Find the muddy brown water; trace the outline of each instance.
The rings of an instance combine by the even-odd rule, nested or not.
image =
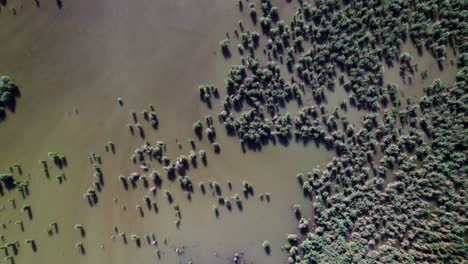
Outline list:
[[[208,150],[208,165],[189,170],[196,189],[191,200],[187,199],[177,183],[167,180],[160,165],[154,162],[151,166],[163,173],[163,189],[171,190],[175,203],[169,204],[160,189],[153,199],[159,207],[158,213],[147,210],[142,198],[149,192],[140,185],[125,191],[117,177],[138,170],[130,159],[131,152],[144,142],[138,135],[131,136],[126,125],[133,122],[129,112],[134,109],[144,127],[147,141],[162,140],[168,144],[167,155],[173,159],[190,151],[187,138],[196,136],[192,133],[192,123],[210,113],[215,117],[221,101],[215,101],[212,112],[200,101],[197,86],[202,83],[213,83],[222,90],[224,79],[231,65],[239,61],[233,44],[233,59],[226,61],[220,54],[218,44],[228,30],[233,37],[233,29],[241,16],[245,24],[250,24],[245,4],[243,14],[239,14],[236,1],[167,1],[95,1],[64,1],[60,11],[54,1],[42,2],[39,8],[31,1],[8,1],[8,6],[0,11],[0,72],[13,77],[22,90],[15,113],[8,113],[6,121],[0,124],[0,171],[7,172],[10,165],[21,164],[24,175],[14,175],[30,182],[30,196],[24,199],[16,191],[8,192],[1,198],[0,223],[6,223],[6,230],[0,230],[7,242],[20,241],[19,255],[15,256],[16,263],[132,263],[229,263],[234,252],[244,251],[246,263],[285,263],[286,255],[279,249],[286,241],[286,234],[296,232],[296,223],[291,208],[294,203],[301,203],[306,216],[311,214],[311,203],[302,196],[294,175],[326,164],[334,154],[324,148],[292,142],[287,146],[269,144],[260,152],[250,151],[242,153],[238,139],[227,136],[221,126],[217,125],[218,141],[221,147],[221,155],[215,155],[206,139],[197,142],[197,149]],[[217,220],[212,209],[219,201],[209,192],[203,196],[197,187],[202,180],[220,182],[225,198],[240,192],[243,199],[243,211],[234,206],[231,212],[220,206],[220,215]],[[105,183],[96,206],[91,209],[82,195],[93,183],[93,168],[88,159],[91,152],[101,155]],[[154,104],[160,121],[159,130],[151,129],[139,113]],[[46,154],[51,151],[66,155],[69,165],[62,170],[53,167]],[[349,96],[338,86],[335,93],[327,93],[331,105],[337,104]],[[246,200],[242,193],[241,180],[246,180],[254,186],[255,196]],[[48,160],[52,177],[48,180],[40,170],[39,160]],[[180,229],[176,228],[173,204],[180,205],[182,217]],[[126,233],[129,243],[125,245],[117,234],[112,241],[113,226]],[[147,245],[143,235],[152,233],[157,236],[158,247]],[[51,236],[44,232],[51,222],[58,222],[59,232]],[[33,219],[29,221],[20,208],[25,204],[32,205]],[[261,248],[263,240],[269,240],[273,249],[268,257]],[[30,238],[36,240],[38,249],[35,254],[23,241]],[[110,140],[116,145],[116,153],[104,152],[104,144]],[[130,238],[131,234],[140,235],[143,243],[139,249]],[[87,232],[83,239],[73,226],[81,223]],[[80,256],[75,245],[78,241],[83,243],[86,253]],[[271,202],[260,201],[258,194],[271,193]],[[176,245],[185,245],[185,254],[180,256],[175,253]],[[61,185],[54,178],[63,172],[68,179]],[[24,233],[15,223],[18,218],[24,222]],[[144,218],[136,210],[137,203],[144,208]],[[12,208],[7,199],[16,200],[17,209]],[[117,105],[117,97],[123,97],[124,107]],[[13,16],[7,7],[16,7],[17,15]],[[286,7],[284,1],[277,1],[282,12]],[[354,112],[352,121],[357,120],[362,113]],[[154,254],[157,247],[161,253],[161,260]],[[233,182],[233,190],[228,190],[227,181]],[[177,148],[176,139],[183,145],[182,151]],[[399,81],[399,76],[387,75],[392,79]],[[451,73],[446,80],[454,80]],[[292,114],[297,107],[291,105]]]

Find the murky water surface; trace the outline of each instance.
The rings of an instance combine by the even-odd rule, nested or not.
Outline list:
[[[228,30],[231,34],[240,17],[236,1],[197,0],[163,1],[88,0],[64,1],[60,11],[53,1],[41,1],[38,9],[33,1],[10,1],[7,6],[16,8],[17,15],[13,16],[8,8],[2,7],[0,15],[0,73],[13,76],[22,91],[15,113],[9,113],[5,122],[0,123],[0,172],[8,172],[11,164],[21,164],[24,175],[14,175],[30,182],[30,196],[24,200],[18,192],[6,192],[1,200],[0,222],[7,226],[1,232],[7,242],[19,240],[20,246],[16,263],[186,263],[229,263],[233,253],[244,251],[246,263],[284,263],[287,256],[280,251],[287,233],[297,232],[291,207],[295,202],[303,205],[305,215],[310,215],[312,203],[302,196],[294,175],[326,164],[334,154],[321,147],[291,141],[288,146],[271,144],[258,151],[242,152],[237,138],[227,136],[223,128],[217,123],[218,140],[222,153],[215,156],[206,138],[197,142],[197,149],[207,149],[209,165],[187,171],[195,183],[195,191],[190,201],[181,190],[178,183],[167,180],[164,173],[162,188],[172,191],[174,203],[170,205],[160,189],[154,199],[160,211],[148,210],[142,198],[149,193],[141,184],[126,191],[117,177],[139,169],[130,161],[130,154],[145,141],[137,135],[131,135],[126,125],[133,122],[130,111],[134,110],[144,126],[146,141],[164,140],[168,145],[167,156],[173,159],[182,154],[188,155],[190,149],[187,138],[194,137],[192,123],[210,113],[214,116],[222,109],[216,100],[212,111],[199,101],[198,84],[211,83],[223,90],[224,78],[231,65],[239,61],[237,53],[228,62],[220,55],[218,44]],[[231,212],[221,206],[218,220],[214,215],[213,206],[218,204],[216,196],[209,191],[204,196],[197,187],[202,182],[215,181],[220,183],[225,198],[240,192],[243,198],[242,211],[234,205]],[[91,152],[101,155],[105,182],[97,205],[91,209],[83,196],[94,180],[93,168],[88,159]],[[397,82],[405,96],[421,97],[423,87],[430,85],[429,79],[419,86],[421,76],[416,76],[413,84],[403,83],[396,68],[386,68],[385,82]],[[62,170],[50,165],[51,178],[46,178],[40,169],[39,160],[46,160],[50,150],[67,156],[68,166]],[[417,58],[420,69],[426,66],[430,76],[438,75],[449,83],[454,80],[454,67],[448,64],[441,74],[433,58]],[[155,106],[160,122],[160,128],[154,131],[143,119],[140,113],[151,105]],[[341,86],[334,92],[327,92],[329,112],[348,96]],[[247,200],[242,194],[242,180],[253,184],[255,195]],[[180,205],[182,217],[180,229],[175,226],[174,204]],[[117,235],[112,239],[114,225],[127,234],[128,245]],[[158,247],[147,245],[144,234],[156,234]],[[33,208],[33,219],[29,220],[20,209],[26,203]],[[53,221],[58,223],[59,233],[49,236],[45,231]],[[35,254],[23,241],[30,238],[36,239],[38,249]],[[351,108],[349,116],[356,123],[364,113]],[[143,244],[139,249],[130,238],[131,233],[141,236]],[[268,257],[261,246],[264,240],[270,240],[272,251]],[[111,141],[116,145],[116,153],[105,152],[104,143]],[[81,223],[87,231],[83,239],[73,226]],[[257,198],[262,192],[271,194],[270,203]],[[61,185],[54,178],[64,172],[68,179]],[[178,256],[174,249],[181,244],[185,245],[185,254]],[[82,256],[74,245],[82,241],[86,252]],[[252,25],[245,10],[241,15],[246,25]],[[150,164],[155,170],[164,171],[158,162]],[[137,203],[145,209],[143,218],[136,208]],[[281,13],[288,4],[277,0]],[[25,229],[21,233],[17,220],[23,220]],[[123,107],[117,104],[117,97],[123,97]],[[291,105],[287,110],[294,113],[298,106]],[[408,44],[406,48],[417,57],[415,50]],[[16,199],[16,210],[7,200]],[[161,259],[155,253],[156,247],[160,249]],[[182,149],[177,148],[177,141],[181,143]],[[228,181],[232,183],[232,191],[228,187]]]

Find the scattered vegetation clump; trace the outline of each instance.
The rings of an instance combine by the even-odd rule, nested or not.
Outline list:
[[[173,201],[173,197],[170,191],[166,190],[164,190],[164,193],[169,203],[172,203]]]
[[[146,162],[150,161],[154,159],[160,161],[158,162],[163,162],[165,149],[166,149],[166,145],[164,142],[160,141],[156,141],[156,145],[151,145],[150,142],[146,141],[143,145],[135,149],[134,153],[131,156],[131,160],[133,160],[136,164],[136,162],[141,163],[141,166],[145,167]]]
[[[466,28],[467,13],[463,1],[360,1],[326,1],[302,2],[290,21],[282,21],[277,8],[268,0],[248,3],[248,11],[254,25],[259,21],[266,42],[258,42],[258,34],[254,36],[240,20],[236,31],[240,62],[232,66],[225,80],[225,96],[222,102],[224,109],[217,115],[228,133],[239,138],[242,146],[257,148],[278,138],[281,143],[293,138],[306,142],[312,141],[336,152],[336,157],[324,169],[296,175],[305,196],[313,200],[313,219],[307,219],[297,204],[293,208],[301,235],[290,234],[288,238],[289,263],[432,262],[457,263],[467,258],[464,241],[466,221],[466,154],[467,72],[468,52]],[[419,71],[412,54],[404,51],[403,44],[410,40],[417,47],[420,54],[427,51],[438,62],[440,69],[444,67],[448,51],[458,54],[459,73],[455,84],[448,86],[439,80],[425,90],[425,95],[418,105],[409,98],[403,103],[395,84],[383,82],[384,66],[399,67],[401,78],[411,81]],[[333,112],[325,108],[328,93],[336,90],[338,82],[349,94],[348,100],[340,102]],[[342,113],[348,111],[348,106],[367,111],[360,125],[352,124]],[[296,113],[284,113],[284,109],[294,100],[300,107]],[[427,72],[420,69],[423,80],[429,76]],[[258,57],[260,47],[267,60]],[[233,198],[240,204],[242,198],[237,194]],[[286,66],[288,73],[283,72],[281,64]],[[243,11],[244,5],[239,1],[239,9]]]
[[[90,189],[89,187],[85,194],[84,192],[83,198],[87,199],[87,200],[90,206],[94,206],[98,201],[98,197],[96,192],[94,188],[91,187]]]
[[[211,100],[212,97],[217,98],[219,98],[219,94],[218,90],[215,86],[211,84],[212,85],[200,85],[199,87],[200,97],[201,101],[205,102],[210,109],[212,107]]]
[[[79,231],[81,236],[81,237],[85,237],[86,233],[86,232],[84,228],[81,224],[75,224],[74,229]]]
[[[17,183],[11,174],[0,174],[0,182],[8,189],[14,189],[16,187]]]
[[[26,241],[25,239],[25,244],[28,245],[30,245],[33,251],[36,252],[37,250],[37,246],[35,240],[31,239],[27,239]]]
[[[267,254],[270,254],[271,250],[270,242],[267,240],[265,240],[262,244],[262,246]]]
[[[189,192],[193,192],[193,186],[192,181],[190,176],[186,175],[184,176],[179,176],[178,179],[180,183],[182,189]]]
[[[48,154],[49,158],[51,158],[56,166],[60,168],[67,165],[67,160],[65,156],[57,153],[58,152],[49,152]]]
[[[201,137],[202,133],[202,130],[203,126],[200,120],[197,120],[193,125],[194,132],[196,133],[198,137]]]
[[[372,111],[379,111],[388,104],[397,104],[395,86],[390,84],[383,85],[383,65],[399,63],[402,77],[413,76],[418,67],[412,63],[412,56],[408,53],[402,52],[401,47],[408,33],[414,43],[423,43],[422,47],[429,49],[432,56],[441,61],[445,60],[447,47],[462,50],[463,29],[460,22],[465,20],[462,4],[449,2],[439,3],[434,0],[429,3],[421,2],[356,1],[340,3],[336,1],[317,1],[314,6],[306,1],[294,15],[290,23],[280,20],[278,9],[269,0],[261,1],[261,13],[260,22],[264,34],[268,39],[263,48],[269,59],[263,64],[253,51],[258,48],[254,43],[260,35],[245,31],[243,23],[239,21],[241,50],[251,50],[247,57],[241,57],[241,64],[233,65],[226,79],[226,96],[223,102],[225,108],[219,115],[228,133],[237,136],[250,147],[257,147],[277,136],[284,140],[289,138],[291,132],[305,139],[313,138],[320,141],[331,147],[336,140],[326,138],[319,120],[313,120],[313,109],[303,109],[294,116],[281,114],[281,109],[292,100],[296,100],[301,106],[304,93],[310,91],[314,100],[320,105],[326,102],[325,90],[335,90],[335,81],[339,73],[346,73],[339,75],[340,82],[350,94],[349,101],[351,106]],[[324,115],[327,130],[337,128],[337,117]],[[286,63],[292,75],[290,79],[280,70],[283,56],[287,56]],[[249,4],[250,14],[255,24],[258,9],[256,2]],[[243,111],[238,117],[233,116],[235,111]],[[346,102],[342,102],[339,107],[347,109]],[[267,113],[271,115],[272,119],[268,118]]]
[[[15,99],[19,94],[19,90],[16,84],[7,76],[1,76],[0,74],[0,119],[3,119],[5,114],[5,107],[14,110],[15,104],[16,103]]]
[[[218,207],[215,205],[213,205],[213,212],[216,218],[219,218],[219,213],[220,215]]]
[[[230,57],[231,55],[229,48],[230,44],[230,40],[227,38],[223,40],[222,40],[219,44],[221,48],[222,52],[225,58],[226,57]]]

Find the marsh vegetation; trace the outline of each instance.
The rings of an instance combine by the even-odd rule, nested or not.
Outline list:
[[[94,261],[188,263],[460,263],[466,260],[466,148],[467,79],[466,6],[462,1],[348,1],[326,0],[307,1],[241,0],[230,3],[204,1],[187,2],[177,8],[162,1],[126,5],[122,2],[91,3],[84,1],[60,3],[60,17],[45,4],[30,9],[10,1],[0,4],[2,25],[0,36],[9,36],[0,52],[24,90],[23,105],[15,111],[15,98],[20,98],[18,87],[7,77],[0,77],[0,114],[11,111],[16,116],[0,125],[0,202],[0,244],[5,262],[74,263]],[[25,34],[13,32],[20,25]],[[24,34],[34,38],[25,41]]]

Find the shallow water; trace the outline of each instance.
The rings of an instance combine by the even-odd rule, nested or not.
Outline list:
[[[270,144],[258,152],[242,152],[237,138],[228,137],[220,125],[216,126],[222,155],[215,155],[206,139],[197,143],[197,149],[207,149],[209,166],[188,170],[196,189],[189,201],[176,182],[168,181],[159,163],[151,164],[164,175],[163,189],[170,190],[181,209],[182,217],[180,229],[176,229],[174,210],[159,189],[154,199],[160,209],[158,213],[147,210],[142,197],[149,194],[139,183],[138,188],[125,191],[117,177],[137,170],[129,155],[144,142],[138,135],[131,135],[125,124],[133,122],[129,111],[134,110],[144,126],[147,141],[162,140],[168,144],[167,156],[173,159],[190,151],[187,138],[195,136],[192,131],[193,122],[211,112],[214,117],[221,108],[215,100],[212,112],[200,101],[197,86],[202,83],[213,83],[222,90],[225,76],[231,64],[239,62],[236,52],[228,62],[219,53],[218,42],[237,25],[239,14],[236,1],[201,0],[197,1],[139,1],[131,4],[123,0],[81,1],[65,2],[62,9],[58,10],[54,1],[41,3],[40,9],[32,2],[9,1],[9,5],[18,7],[16,17],[3,7],[0,16],[0,73],[13,76],[22,91],[15,113],[9,113],[5,122],[0,123],[0,171],[6,172],[11,164],[22,164],[23,175],[18,178],[30,180],[30,196],[24,201],[17,192],[7,193],[0,201],[6,208],[0,212],[0,223],[6,223],[7,229],[2,231],[7,241],[19,240],[21,246],[15,260],[19,263],[177,263],[229,263],[233,253],[244,251],[246,263],[283,263],[287,258],[280,249],[286,241],[286,234],[297,231],[291,207],[295,203],[302,204],[304,215],[311,215],[312,204],[302,196],[295,175],[326,164],[333,155],[322,147],[292,142],[287,146]],[[231,213],[221,206],[219,220],[214,216],[213,206],[219,203],[209,190],[205,196],[197,189],[200,181],[206,183],[210,180],[220,183],[226,198],[242,191],[241,181],[246,180],[253,185],[255,196],[243,201],[242,212],[234,205]],[[93,168],[88,159],[90,153],[101,154],[105,183],[97,205],[91,209],[82,195],[93,183]],[[61,186],[54,178],[62,172],[51,165],[51,178],[47,179],[40,170],[38,160],[46,159],[50,150],[66,155],[69,165],[62,170],[68,178]],[[386,70],[386,80],[396,81],[408,96],[420,96],[423,89],[404,86],[396,68]],[[160,128],[154,131],[142,118],[140,112],[151,104],[155,106],[160,122]],[[328,93],[330,112],[348,96],[340,86],[334,93]],[[162,257],[159,261],[154,252],[156,247],[147,245],[143,234],[155,233]],[[59,224],[59,233],[50,237],[43,231],[54,220]],[[111,238],[113,225],[127,234],[128,244],[116,235],[114,242]],[[33,221],[28,220],[20,208],[27,203],[33,208]],[[35,254],[22,241],[33,237],[39,246]],[[116,153],[104,152],[104,144],[110,140],[116,145]],[[270,257],[263,252],[263,240],[270,240],[272,250]],[[86,237],[82,239],[73,226],[78,223],[86,228]],[[139,249],[130,238],[131,233],[142,237],[143,245]],[[351,120],[357,122],[363,113],[351,108]],[[87,254],[80,255],[74,244],[83,242]],[[258,194],[271,193],[271,202],[260,201]],[[177,256],[175,246],[185,244],[185,255]],[[23,219],[26,232],[20,232],[15,219]],[[7,200],[14,196],[18,207],[14,210]],[[137,212],[136,203],[144,207],[144,218]],[[245,10],[241,16],[248,27],[250,20]],[[445,70],[447,81],[453,81],[453,72]],[[124,107],[117,105],[117,97],[123,97]],[[183,146],[182,151],[176,147],[176,138]],[[227,181],[233,182],[233,190],[228,190]],[[441,74],[431,67],[428,74]],[[287,110],[293,112],[298,108],[292,104]],[[277,0],[281,12],[285,3]],[[162,242],[167,237],[167,246]]]
[[[146,211],[142,219],[134,206],[138,204],[144,206],[143,197],[148,192],[140,186],[135,190],[125,191],[117,177],[135,170],[130,158],[132,151],[144,141],[137,136],[131,136],[125,124],[133,122],[129,112],[134,109],[142,120],[140,112],[151,104],[155,106],[160,122],[160,129],[155,131],[144,125],[147,140],[162,140],[168,143],[168,156],[172,158],[189,153],[187,137],[194,137],[191,124],[208,113],[206,106],[199,102],[198,84],[206,82],[222,87],[224,77],[232,62],[226,61],[219,55],[218,42],[238,21],[238,11],[235,2],[193,1],[148,1],[130,4],[125,1],[84,1],[66,2],[60,11],[51,3],[42,3],[40,9],[28,2],[13,16],[2,9],[2,48],[0,52],[2,73],[13,76],[23,92],[14,114],[8,114],[6,122],[0,124],[2,150],[0,156],[2,171],[8,171],[8,165],[20,163],[24,172],[20,179],[30,176],[30,196],[24,201],[15,193],[5,195],[15,197],[19,208],[26,202],[33,208],[34,218],[30,221],[21,213],[8,207],[0,215],[1,222],[22,218],[25,225],[25,232],[19,232],[13,221],[4,232],[7,241],[19,240],[21,245],[16,263],[27,263],[34,259],[35,263],[127,263],[153,263],[156,258],[154,246],[143,245],[137,249],[129,235],[155,233],[162,254],[161,263],[187,262],[188,257],[196,263],[228,263],[235,251],[244,251],[247,262],[264,263],[278,263],[286,260],[280,249],[285,240],[285,234],[296,231],[291,205],[304,200],[293,177],[298,172],[326,162],[332,154],[323,149],[309,148],[293,143],[289,147],[269,145],[260,152],[242,152],[237,139],[226,136],[224,130],[218,126],[218,140],[223,153],[215,157],[206,139],[196,146],[208,150],[208,165],[188,172],[196,186],[211,179],[220,183],[226,197],[242,192],[241,181],[246,179],[254,186],[255,196],[243,202],[242,213],[234,206],[232,213],[221,207],[219,220],[214,217],[212,207],[218,200],[210,194],[203,196],[197,188],[191,202],[187,200],[177,184],[165,180],[162,189],[170,189],[183,214],[180,230],[175,227],[175,212],[159,190],[155,199],[159,209],[158,214]],[[105,184],[96,207],[91,209],[82,195],[93,184],[93,169],[87,158],[93,152],[102,155]],[[54,178],[61,171],[51,167],[51,178],[47,179],[40,170],[37,160],[46,159],[50,150],[66,155],[69,165],[64,170],[68,180],[60,186]],[[129,242],[126,246],[117,235],[115,242],[110,238],[114,224],[127,234]],[[43,231],[53,220],[59,224],[59,234],[50,237]],[[27,237],[36,239],[38,250],[35,254],[22,243]],[[111,139],[116,146],[116,155],[104,152],[104,144]],[[267,257],[260,244],[266,239],[270,241],[273,251]],[[86,237],[82,239],[73,227],[78,222],[86,228]],[[185,255],[178,257],[173,249],[180,244],[186,245]],[[83,257],[79,255],[74,244],[83,241],[86,253]],[[271,202],[261,202],[257,196],[267,191],[271,194]],[[185,146],[182,152],[176,148],[176,138]],[[124,107],[118,106],[116,97],[123,97]],[[228,192],[226,180],[232,181],[233,190]],[[162,242],[165,237],[168,242],[167,246]],[[5,196],[2,204],[8,204]]]

